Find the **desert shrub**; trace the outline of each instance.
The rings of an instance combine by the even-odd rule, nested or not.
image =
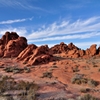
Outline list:
[[[44,72],[42,78],[46,77],[51,78],[52,78],[52,72]]]
[[[72,71],[75,72],[79,72],[80,70],[79,71],[78,66],[74,67],[76,68],[72,68]]]
[[[22,98],[19,100],[36,100],[33,98],[36,98],[36,91],[38,88],[38,87],[34,82],[30,82],[20,81],[16,82],[11,76],[2,76],[4,77],[0,77],[1,78],[0,81],[0,94],[3,98],[3,96],[7,98],[6,100],[14,100],[13,97],[13,93],[9,93],[8,91],[10,90],[10,91],[14,90],[12,91],[19,91],[17,92],[16,92],[16,96],[18,96],[18,98]]]
[[[91,79],[89,80],[88,81],[88,85],[92,86],[93,87],[97,86],[98,84],[98,82],[92,79]]]
[[[81,82],[86,84],[88,81],[88,79],[87,78],[83,78],[82,77]]]
[[[82,88],[81,90],[80,88],[80,92],[85,93],[89,92],[91,90],[87,88]]]
[[[26,67],[24,67],[24,72],[29,73],[31,71],[30,68]]]
[[[4,71],[9,72],[13,72],[13,68],[11,67],[7,67],[3,69]]]
[[[35,100],[36,99],[36,95],[35,91],[31,89],[32,90],[28,91],[28,94],[26,98],[28,99],[26,100]]]
[[[81,84],[81,80],[79,79],[78,79],[74,82],[77,84]]]
[[[5,72],[13,72],[14,74],[19,73],[23,71],[23,69],[16,67],[7,67],[3,69]]]
[[[0,81],[0,93],[2,93],[6,91],[7,90],[13,89],[14,81],[14,79],[10,76],[3,76],[1,80]]]
[[[89,79],[85,78],[80,74],[76,74],[75,76],[71,78],[71,83],[76,84],[87,84],[93,87],[97,86],[98,84],[98,82],[92,79]]]
[[[56,66],[52,66],[52,68],[59,68]]]
[[[13,100],[15,99],[11,96],[7,96],[6,99],[7,100]]]
[[[83,96],[78,100],[100,100],[98,98],[91,96],[93,95],[87,94]]]
[[[81,74],[77,74],[71,78],[71,83],[76,84],[74,83],[81,84],[81,79],[83,79],[83,75]]]

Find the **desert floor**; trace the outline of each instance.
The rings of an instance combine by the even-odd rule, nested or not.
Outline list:
[[[99,98],[100,97],[99,93],[100,95],[100,57],[92,57],[87,59],[79,58],[76,59],[72,58],[63,57],[60,55],[56,55],[54,56],[59,56],[59,60],[45,64],[40,65],[28,66],[27,65],[22,63],[23,62],[18,62],[14,59],[16,58],[0,58],[0,66],[7,67],[11,66],[12,67],[16,66],[20,68],[29,67],[31,71],[28,73],[19,73],[15,74],[11,73],[8,73],[3,70],[3,68],[0,68],[0,75],[8,75],[14,77],[16,81],[17,80],[34,81],[37,85],[38,83],[39,88],[37,92],[38,96],[38,100],[49,100],[55,98],[53,99],[64,98],[71,98],[73,99],[81,95],[88,93],[94,96]],[[85,77],[83,78],[92,79],[98,82],[98,85],[94,87],[84,83],[80,84],[73,84],[71,80],[76,74],[78,75],[82,75]],[[86,89],[87,88],[91,91],[89,91],[85,93],[81,92],[82,89]],[[43,73],[47,73],[48,75],[46,76],[45,77]],[[76,71],[73,71],[74,70]]]

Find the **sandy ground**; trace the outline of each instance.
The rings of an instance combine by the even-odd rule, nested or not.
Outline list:
[[[97,97],[100,97],[100,85],[99,85],[96,87],[91,87],[85,84],[77,85],[79,84],[73,84],[71,83],[71,79],[76,73],[79,74],[84,74],[87,78],[96,80],[96,81],[100,82],[100,70],[99,72],[100,66],[100,59],[99,57],[97,58],[84,59],[78,58],[79,59],[64,58],[63,56],[63,59],[59,59],[59,61],[51,62],[48,64],[39,65],[35,66],[27,66],[29,67],[31,68],[31,72],[29,73],[18,73],[20,74],[6,73],[1,67],[0,70],[0,75],[9,75],[13,77],[17,80],[34,81],[37,85],[38,83],[39,88],[37,92],[39,94],[37,98],[39,100],[52,100],[53,98],[58,100],[60,98],[64,98],[68,99],[69,98],[73,98],[73,99],[79,96],[79,95],[83,95],[86,93],[82,93],[81,94],[80,89],[86,88],[86,87],[91,89],[92,91],[88,92],[91,94]],[[0,66],[5,66],[3,67],[12,66],[16,66],[21,68],[26,67],[26,65],[21,63],[22,62],[18,62],[13,58],[0,58]],[[44,72],[52,72],[52,78],[50,78],[46,77],[42,78]],[[72,70],[74,67],[75,69],[77,65],[79,70],[78,72],[73,72]],[[97,67],[94,67],[94,65],[97,65]]]

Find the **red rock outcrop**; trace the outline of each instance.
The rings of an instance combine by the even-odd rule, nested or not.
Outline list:
[[[91,56],[89,57],[96,55],[97,53],[97,51],[96,46],[98,45],[94,44],[90,46],[90,48],[85,51],[86,53],[86,55]]]
[[[42,64],[47,63],[51,61],[56,60],[53,56],[49,51],[49,49],[47,45],[42,46],[38,47],[36,45],[32,44],[33,45],[29,45],[26,49],[23,49],[25,50],[21,52],[17,58],[17,60],[22,61],[24,62],[22,63],[26,63],[30,65]]]
[[[68,44],[69,51],[70,50],[75,50],[73,49],[78,50],[79,50],[78,46],[77,48],[72,42]]]
[[[13,32],[9,33],[11,32],[6,32],[5,35],[4,34],[0,40],[0,57],[15,57],[19,55],[19,53],[27,47],[27,39],[24,37],[19,37],[19,35],[15,32]]]
[[[79,56],[81,57],[85,55],[85,50],[78,50]]]
[[[28,45],[18,56],[17,59],[20,60],[24,60],[24,59],[29,57],[30,55],[34,54],[34,52],[37,47],[36,45],[32,44]]]
[[[54,47],[50,48],[50,51],[54,53],[52,54],[66,53],[64,54],[68,57],[74,58],[83,57],[87,57],[85,58],[89,57],[99,54],[100,49],[98,47],[98,51],[96,48],[97,45],[95,44],[91,45],[89,49],[85,50],[82,50],[77,47],[72,43],[71,43],[67,45],[66,44],[62,42],[63,43],[58,44],[60,45],[55,45]]]
[[[68,44],[68,45],[63,42],[61,42],[61,43],[54,46],[49,49],[47,45],[42,46],[38,47],[37,46],[33,44],[27,45],[27,39],[24,37],[19,37],[19,35],[15,32],[6,32],[5,35],[4,34],[0,40],[0,57],[17,57],[18,62],[19,61],[23,61],[25,63],[32,65],[47,63],[51,61],[56,60],[53,55],[54,54],[58,54],[62,53],[65,57],[75,58],[82,57],[86,58],[94,56],[98,54],[100,55],[100,46],[97,50],[96,47],[97,45],[95,44],[91,45],[89,49],[85,50],[82,50],[80,49],[72,43]]]
[[[61,43],[54,46],[50,48],[50,52],[52,52],[54,54],[59,54],[65,52],[69,51],[68,50],[68,46],[63,42],[61,42]]]

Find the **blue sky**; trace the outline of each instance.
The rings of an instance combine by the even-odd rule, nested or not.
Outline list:
[[[97,44],[99,47],[100,41],[100,0],[0,0],[0,37],[7,31],[13,32],[11,31],[13,31],[17,32],[20,36],[24,36],[28,39],[28,43],[30,44],[32,43],[37,45],[41,45],[48,44],[49,46],[50,47],[54,45],[55,44],[59,44],[60,42],[64,42],[67,44],[71,42],[72,42],[77,46],[83,49],[90,48],[88,47],[92,44]]]

